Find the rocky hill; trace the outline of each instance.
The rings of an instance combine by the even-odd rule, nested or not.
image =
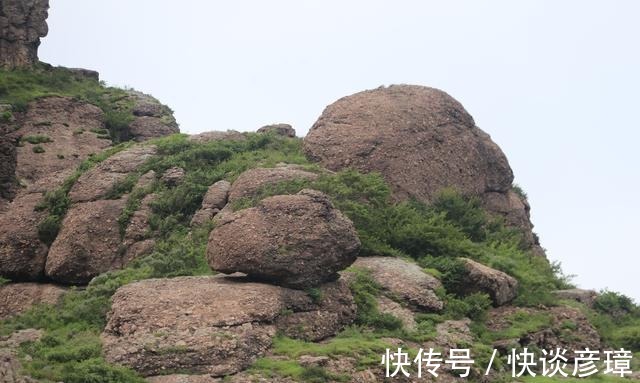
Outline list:
[[[94,71],[51,67],[24,53],[46,30],[47,1],[0,1],[0,44],[4,68],[0,72],[0,382],[154,382],[158,383],[247,382],[297,382],[532,381],[531,377],[512,378],[507,358],[511,351],[567,349],[565,370],[570,374],[577,360],[576,350],[631,350],[633,371],[640,356],[640,308],[622,294],[575,289],[556,265],[548,261],[530,222],[527,197],[515,184],[506,156],[457,101],[440,90],[416,85],[397,85],[365,91],[341,99],[326,108],[305,138],[298,138],[289,124],[267,125],[252,133],[213,131],[191,136],[180,134],[171,110],[152,97],[136,91],[106,87]],[[402,347],[414,358],[419,349],[434,349],[446,358],[451,349],[470,349],[475,362],[467,378],[446,364],[433,376],[417,378],[416,365],[406,368],[413,375],[386,379],[381,357]],[[638,378],[637,373],[621,377],[603,373],[605,366],[598,363],[601,372],[586,381],[628,382]],[[29,39],[15,39],[16,30],[32,31]],[[558,375],[534,380],[573,382]],[[542,360],[532,370],[542,373]]]

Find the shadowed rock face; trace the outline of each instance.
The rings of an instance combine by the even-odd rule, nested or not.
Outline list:
[[[477,127],[472,117],[460,103],[443,91],[422,86],[406,85],[392,85],[362,92],[342,98],[327,107],[304,139],[304,150],[308,157],[332,170],[352,168],[365,172],[380,172],[391,186],[395,200],[414,198],[427,203],[432,201],[442,189],[451,187],[466,195],[479,197],[490,211],[505,216],[509,223],[522,229],[530,246],[536,244],[528,214],[528,205],[512,191],[513,174],[505,155],[486,133]]]
[[[48,16],[49,0],[3,0],[0,3],[0,67],[9,68],[28,67],[38,62],[37,50],[40,44],[40,38],[46,36],[48,32],[46,20]]]

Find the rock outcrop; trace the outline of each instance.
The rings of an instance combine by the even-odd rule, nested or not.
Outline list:
[[[0,287],[0,320],[6,319],[13,316],[16,316],[26,311],[35,305],[40,304],[49,304],[53,305],[57,303],[66,291],[64,288],[50,284],[28,283],[10,283]]]
[[[274,134],[292,138],[296,136],[296,132],[291,125],[282,123],[275,124],[267,125],[262,127],[257,130],[258,133],[274,133]]]
[[[592,307],[595,301],[598,296],[597,292],[593,290],[588,290],[576,288],[572,288],[574,289],[557,290],[552,293],[560,299],[573,300],[582,303],[588,307]]]
[[[293,336],[300,335],[304,338],[317,339],[332,335],[355,317],[355,306],[343,282],[335,282],[322,288],[323,296],[320,302],[316,302],[303,291],[250,282],[243,278],[214,276],[210,277],[185,277],[137,282],[122,287],[115,293],[107,325],[102,336],[106,358],[111,362],[129,366],[145,376],[156,375],[168,370],[188,370],[193,373],[208,374],[215,376],[229,375],[241,371],[266,352],[278,330]]]
[[[218,221],[217,225],[210,235],[207,253],[209,264],[214,270],[225,273],[243,272],[255,278],[295,288],[308,288],[338,278],[337,272],[347,267],[355,261],[360,245],[354,226],[341,212],[334,208],[327,196],[317,191],[306,189],[295,195],[284,195],[269,197],[259,202],[258,206],[227,215]]]
[[[246,140],[246,134],[233,130],[228,130],[226,131],[212,131],[191,135],[188,138],[189,140],[197,142],[208,142],[226,140],[237,141],[241,141]]]
[[[437,290],[442,288],[442,285],[438,279],[425,272],[415,263],[398,258],[390,257],[359,257],[352,265],[353,268],[362,269],[369,273],[372,278],[383,288],[388,296],[393,298],[400,299],[413,309],[417,311],[429,312],[440,311],[443,307],[443,302],[436,294]],[[348,271],[343,273],[348,278]]]
[[[481,292],[489,295],[496,306],[501,306],[515,299],[517,295],[518,283],[516,279],[501,271],[493,269],[470,259],[462,258],[467,274],[462,282],[466,293]]]
[[[173,111],[167,106],[161,103],[153,97],[138,91],[128,90],[129,97],[133,103],[133,111],[134,118],[129,127],[129,132],[130,138],[139,141],[145,141],[152,138],[160,137],[176,133],[179,133],[179,127],[173,115]]]
[[[17,164],[15,176],[24,184],[30,185],[40,182],[41,191],[51,190],[61,185],[64,180],[79,164],[91,155],[98,153],[113,144],[110,139],[101,137],[97,132],[104,131],[104,114],[101,109],[88,103],[67,97],[45,97],[29,103],[26,112],[14,114],[16,118],[15,125],[19,127],[16,132],[20,137],[20,145],[17,149]],[[39,146],[43,150],[36,150]]]
[[[366,172],[380,172],[393,188],[394,196],[397,200],[413,198],[426,202],[432,201],[443,188],[452,187],[464,194],[479,197],[493,212],[505,215],[510,223],[517,225],[524,231],[530,246],[536,245],[531,229],[528,212],[528,205],[512,191],[513,174],[504,154],[485,132],[476,127],[473,119],[459,102],[441,90],[420,86],[394,85],[358,93],[343,98],[328,106],[310,130],[304,141],[304,150],[309,158],[322,164],[331,170],[353,168]]]
[[[3,0],[0,4],[0,67],[11,68],[28,67],[38,62],[38,58],[37,51],[40,44],[40,38],[46,36],[48,32],[48,27],[46,21],[48,16],[49,0]]]
[[[203,199],[201,207],[194,215],[191,221],[191,226],[196,226],[201,225],[209,221],[219,212],[224,208],[227,203],[229,192],[232,184],[225,180],[217,181],[209,187]]]
[[[104,272],[122,267],[127,261],[120,255],[120,246],[121,242],[118,219],[126,203],[126,198],[116,200],[102,200],[77,204],[70,209],[62,223],[62,229],[53,243],[48,253],[45,270],[47,277],[62,283],[81,284],[88,283],[92,278]]]
[[[110,192],[116,184],[124,179],[139,166],[155,155],[157,150],[155,146],[151,145],[136,145],[131,148],[115,154],[100,163],[82,175],[74,184],[69,194],[71,201],[75,203],[82,202],[94,201],[104,197]]]
[[[232,203],[242,198],[250,198],[254,197],[264,188],[275,185],[279,183],[298,179],[303,180],[315,180],[318,176],[317,174],[303,170],[296,166],[286,164],[273,168],[258,168],[250,169],[242,173],[231,186],[228,199]]]

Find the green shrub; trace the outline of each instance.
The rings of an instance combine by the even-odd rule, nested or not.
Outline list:
[[[44,153],[45,151],[45,149],[40,145],[36,145],[32,147],[32,151],[37,154]]]
[[[637,307],[634,303],[632,299],[622,294],[605,290],[598,295],[594,303],[594,309],[600,312],[608,315],[615,319],[619,319],[629,314],[632,314],[638,311]]]
[[[49,136],[43,135],[31,135],[27,136],[23,136],[21,139],[22,142],[28,142],[28,143],[36,145],[37,144],[53,142],[53,141]]]
[[[13,115],[11,111],[6,110],[0,114],[0,121],[7,122],[11,121],[11,120],[13,117]]]

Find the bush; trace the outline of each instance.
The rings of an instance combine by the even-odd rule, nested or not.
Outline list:
[[[45,150],[42,146],[38,145],[36,145],[32,147],[32,151],[37,154],[44,153],[45,151]]]
[[[31,144],[37,144],[53,142],[53,141],[49,136],[43,135],[30,135],[28,136],[24,136],[21,138],[21,142],[27,142]]]
[[[631,298],[619,293],[604,290],[598,295],[594,303],[594,309],[600,312],[608,315],[615,319],[620,319],[629,314],[636,313],[638,309]]]

